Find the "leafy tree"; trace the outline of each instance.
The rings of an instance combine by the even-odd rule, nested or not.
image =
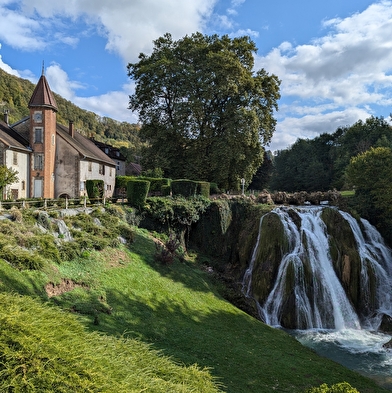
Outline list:
[[[335,153],[334,161],[335,172],[334,177],[334,181],[337,187],[341,189],[348,185],[346,183],[345,172],[346,168],[349,164],[352,157],[365,152],[372,147],[380,146],[391,147],[392,141],[392,129],[386,120],[382,117],[374,117],[372,116],[364,121],[360,120],[348,127],[339,128],[334,135],[338,135],[337,139],[338,142]]]
[[[248,187],[249,189],[258,190],[262,190],[268,187],[269,182],[272,175],[273,167],[273,157],[271,151],[265,151],[264,153],[263,162],[261,166],[257,170],[253,177],[251,182]]]
[[[3,198],[4,189],[7,185],[12,184],[18,181],[18,177],[17,176],[18,172],[15,170],[11,168],[7,168],[6,166],[2,165],[0,165],[0,199],[4,199]]]
[[[263,159],[263,145],[268,144],[274,131],[276,122],[273,115],[278,105],[280,80],[274,75],[270,75],[263,69],[253,72],[255,45],[248,36],[231,39],[227,36],[205,36],[200,33],[196,33],[174,42],[170,34],[166,34],[155,41],[152,55],[139,54],[139,62],[128,64],[128,75],[136,81],[136,92],[130,97],[129,108],[138,112],[142,124],[141,135],[151,144],[144,153],[142,162],[146,169],[163,168],[165,177],[176,178],[187,178],[214,182],[223,188],[238,186],[239,180],[244,177],[250,181]]]
[[[329,138],[324,134],[313,140],[298,139],[293,146],[289,149],[278,152],[275,158],[274,169],[274,173],[270,185],[273,190],[290,191],[322,191],[330,188],[331,171],[332,169],[329,152]]]
[[[371,222],[375,224],[389,243],[392,239],[391,227],[392,229],[392,149],[385,147],[378,147],[376,148],[370,148],[367,152],[362,153],[351,159],[349,166],[347,168],[347,176],[352,185],[354,185],[356,190],[356,198],[358,209],[360,214]]]

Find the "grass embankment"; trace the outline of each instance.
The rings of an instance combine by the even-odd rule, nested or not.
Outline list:
[[[3,330],[0,345],[9,352],[9,357],[2,358],[1,374],[10,370],[20,383],[28,382],[33,375],[39,377],[48,374],[46,391],[62,391],[49,387],[58,372],[60,382],[65,380],[66,370],[74,374],[75,388],[66,391],[91,391],[202,392],[217,391],[217,387],[212,386],[211,375],[222,384],[222,391],[235,393],[270,392],[303,392],[310,387],[347,381],[361,392],[385,392],[372,381],[316,354],[285,333],[267,326],[239,310],[221,297],[211,275],[201,269],[197,254],[185,261],[175,260],[172,265],[164,266],[154,260],[155,244],[149,233],[138,229],[132,245],[89,252],[76,259],[47,265],[39,271],[19,271],[0,261],[0,291],[5,292],[13,290],[23,294],[44,299],[46,294],[43,288],[49,281],[59,284],[65,279],[80,285],[50,298],[50,303],[73,313],[65,313],[33,300],[6,295],[1,298],[11,304],[0,325]],[[148,348],[160,351],[158,354]]]

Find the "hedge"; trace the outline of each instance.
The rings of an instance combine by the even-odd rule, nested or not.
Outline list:
[[[149,190],[150,186],[150,182],[146,180],[133,179],[127,182],[127,195],[128,203],[133,206],[137,208],[142,207],[145,203]]]
[[[142,176],[137,179],[146,180],[150,182],[150,187],[149,192],[162,192],[162,187],[166,186],[170,186],[170,184],[171,180],[167,178],[155,178]]]
[[[91,201],[98,199],[102,199],[104,194],[104,181],[99,179],[95,179],[97,180],[86,180],[86,189],[88,196]]]

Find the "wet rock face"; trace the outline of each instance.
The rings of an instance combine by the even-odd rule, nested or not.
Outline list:
[[[389,261],[383,258],[378,250],[382,245],[366,223],[334,208],[298,208],[280,207],[263,216],[260,227],[259,239],[243,281],[246,291],[259,305],[260,318],[270,324],[292,329],[302,329],[320,327],[331,329],[347,326],[357,328],[363,323],[369,323],[376,329],[379,322],[378,309],[389,309],[386,296],[382,296],[379,288],[387,288],[389,284],[387,271],[382,266]],[[392,318],[385,315],[380,329],[392,333]]]
[[[382,319],[379,330],[380,330],[387,333],[392,334],[392,317],[384,314],[382,318]],[[389,348],[392,348],[392,339],[389,343]]]
[[[384,344],[383,345],[384,348],[388,349],[392,349],[392,338],[390,341]]]

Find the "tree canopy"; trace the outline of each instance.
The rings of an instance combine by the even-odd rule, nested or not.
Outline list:
[[[355,196],[357,209],[360,215],[370,220],[380,231],[391,245],[392,239],[392,234],[391,232],[392,224],[392,150],[387,147],[373,147],[368,150],[352,158],[347,168],[347,177],[356,190]]]
[[[231,38],[227,36],[208,36],[196,33],[174,42],[169,33],[155,40],[152,55],[140,54],[138,63],[128,63],[128,74],[136,83],[135,93],[130,96],[129,108],[138,112],[142,126],[140,135],[149,142],[149,148],[143,154],[143,164],[146,169],[159,167],[163,169],[166,176],[174,178],[186,178],[216,182],[220,187],[225,188],[238,186],[240,178],[246,178],[249,182],[263,160],[263,146],[269,143],[274,131],[276,122],[273,112],[278,109],[277,101],[280,97],[279,90],[280,80],[274,75],[269,75],[264,69],[253,71],[256,47],[249,37]]]
[[[372,147],[392,147],[392,129],[384,118],[371,116],[364,121],[360,120],[350,126],[340,127],[332,134],[324,133],[311,140],[305,139],[299,139],[289,148],[278,152],[274,158],[274,170],[270,184],[270,188],[274,190],[287,191],[321,191],[336,188],[340,190],[347,187],[346,170],[351,158],[368,150]]]
[[[4,165],[0,165],[0,200],[4,199],[3,198],[4,187],[5,187],[10,184],[14,183],[18,181],[18,176],[17,178],[18,173],[17,171],[11,168],[9,168]]]

